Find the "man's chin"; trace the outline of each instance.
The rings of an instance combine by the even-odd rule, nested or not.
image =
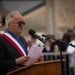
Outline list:
[[[22,32],[23,31],[18,32],[21,34]]]
[[[21,32],[23,31],[19,31],[19,34],[23,33]]]

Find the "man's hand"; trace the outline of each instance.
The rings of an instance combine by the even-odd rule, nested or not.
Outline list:
[[[37,60],[36,62],[38,62],[42,61],[43,54],[40,54],[40,56]]]
[[[38,62],[42,61],[43,54],[40,54],[40,57],[38,58]]]
[[[30,57],[28,56],[22,56],[16,59],[16,63],[17,65],[20,64],[25,64],[26,62]]]

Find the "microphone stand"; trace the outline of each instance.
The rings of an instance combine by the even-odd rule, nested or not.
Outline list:
[[[61,71],[62,75],[64,75],[63,69],[63,65],[62,56],[63,58],[62,54],[62,50],[60,50],[60,57],[61,67]],[[75,45],[70,44],[63,41],[51,38],[49,38],[55,40],[56,41],[64,44],[69,45],[73,47],[75,47]],[[67,75],[70,75],[68,74],[69,70],[67,68]],[[67,67],[69,66],[68,64]],[[67,58],[67,60],[68,60],[68,59]]]
[[[75,45],[70,44],[63,41],[52,38],[49,36],[45,35],[44,37],[49,38],[61,43],[69,45],[73,47],[75,47]],[[63,65],[62,56],[62,50],[60,50],[60,57],[61,67],[61,71],[62,75],[64,75],[63,69]],[[67,69],[67,75],[70,75],[68,73],[69,71]]]

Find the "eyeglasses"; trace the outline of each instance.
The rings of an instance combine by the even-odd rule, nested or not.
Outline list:
[[[23,25],[25,25],[25,22],[24,21],[20,21],[16,23],[20,26]]]
[[[25,25],[25,22],[24,21],[20,21],[16,23],[12,22],[12,23],[17,24],[20,26]]]

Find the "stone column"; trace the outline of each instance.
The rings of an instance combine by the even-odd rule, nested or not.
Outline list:
[[[48,22],[47,20],[48,24],[47,22],[48,25],[47,28],[48,26],[48,34],[55,34],[55,20],[54,7],[54,0],[46,0],[47,10],[47,16],[48,20],[47,18]]]

